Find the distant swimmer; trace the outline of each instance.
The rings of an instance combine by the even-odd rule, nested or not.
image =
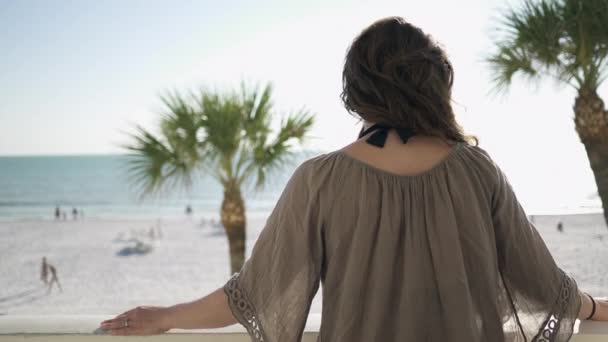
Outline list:
[[[48,285],[48,265],[46,261],[46,257],[43,257],[42,260],[40,276],[41,281],[46,285],[44,286]]]

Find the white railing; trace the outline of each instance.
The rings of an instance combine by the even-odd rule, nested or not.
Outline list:
[[[27,341],[63,342],[68,341],[130,341],[134,339],[127,337],[119,337],[106,335],[98,329],[99,322],[112,316],[80,315],[67,316],[63,315],[51,316],[7,316],[0,316],[0,342]],[[177,330],[161,335],[146,337],[144,341],[165,342],[251,342],[250,338],[242,327],[238,325],[215,330]],[[573,341],[578,342],[591,342],[608,341],[608,322],[592,322],[586,321],[576,325]],[[302,342],[312,342],[316,341],[318,329],[320,325],[320,315],[313,315],[309,318]]]

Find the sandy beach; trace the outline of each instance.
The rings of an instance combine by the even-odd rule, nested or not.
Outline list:
[[[0,222],[0,314],[114,314],[138,305],[167,305],[195,299],[223,285],[230,275],[228,259],[228,246],[222,229],[208,225],[202,226],[198,217],[166,220],[113,221],[109,220]],[[608,296],[608,231],[600,215],[571,215],[567,216],[535,216],[534,221],[559,265],[576,279],[582,289],[598,296]],[[48,294],[40,278],[41,260],[44,255],[56,268],[63,292],[55,288]],[[265,220],[256,218],[249,221],[248,250],[253,246]],[[317,295],[311,309],[313,313],[321,312],[321,296]],[[555,227],[559,221],[563,222],[565,232],[559,233]],[[152,247],[149,251],[136,247],[136,239],[144,244],[138,247]]]

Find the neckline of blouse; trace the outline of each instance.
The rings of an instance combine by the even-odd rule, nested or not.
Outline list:
[[[454,158],[465,143],[459,142],[455,142],[452,146],[446,156],[428,169],[417,174],[411,175],[402,175],[386,170],[382,169],[350,155],[342,149],[335,151],[337,155],[376,173],[394,178],[405,179],[413,179],[426,177],[432,175],[447,164]]]

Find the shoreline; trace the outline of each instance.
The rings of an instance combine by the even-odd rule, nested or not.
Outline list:
[[[86,216],[83,218],[74,219],[70,217],[64,220],[51,217],[45,218],[21,217],[22,218],[0,217],[0,224],[15,223],[28,223],[51,222],[62,223],[85,222],[110,222],[114,223],[121,222],[147,222],[160,220],[170,222],[189,220],[199,221],[204,220],[214,220],[219,221],[219,214],[214,214],[206,212],[203,214],[193,214],[190,216],[183,214],[161,216],[147,215],[123,216],[104,216]],[[528,218],[555,217],[597,216],[603,218],[603,212],[595,209],[591,209],[587,212],[583,211],[579,212],[551,213],[547,212],[541,213],[528,213]],[[269,214],[269,212],[263,211],[254,211],[246,214],[248,220],[252,220],[265,219]]]

